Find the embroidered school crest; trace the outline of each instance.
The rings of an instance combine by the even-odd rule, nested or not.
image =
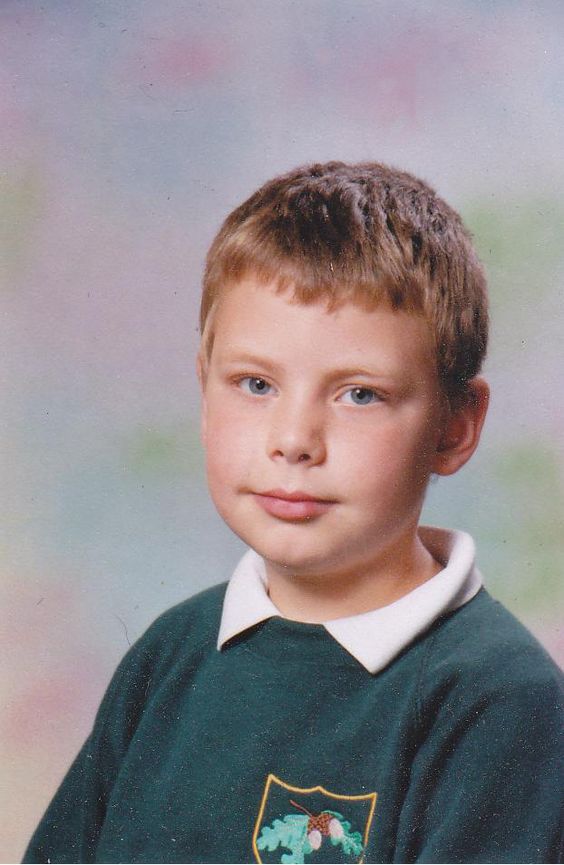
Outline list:
[[[364,854],[373,818],[377,796],[376,792],[360,795],[341,795],[333,793],[320,786],[301,788],[287,784],[273,774],[269,774],[266,781],[253,836],[253,850],[257,863],[360,863],[364,861]]]

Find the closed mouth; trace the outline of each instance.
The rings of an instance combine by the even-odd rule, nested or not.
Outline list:
[[[281,489],[275,489],[257,493],[255,495],[291,502],[314,502],[322,504],[335,504],[337,500],[312,495],[302,491],[288,491]]]
[[[325,514],[336,504],[335,500],[323,499],[301,491],[290,491],[277,489],[253,494],[256,501],[267,514],[281,521],[302,523],[314,520]]]

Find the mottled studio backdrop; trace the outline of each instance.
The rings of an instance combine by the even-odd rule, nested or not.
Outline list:
[[[478,538],[479,561],[491,590],[526,622],[558,659],[564,658],[564,643],[558,626],[563,556],[564,190],[564,10],[561,3],[490,0],[202,0],[3,0],[0,4],[0,76],[2,359],[2,687],[0,724],[1,860],[15,859],[91,723],[96,705],[120,656],[156,615],[173,603],[229,574],[241,546],[220,523],[206,495],[198,437],[198,404],[194,365],[199,284],[205,250],[225,213],[269,176],[308,160],[382,159],[422,175],[462,212],[474,235],[492,283],[493,341],[487,368],[494,396],[481,451],[458,477],[442,480],[431,489],[425,520],[468,529]]]

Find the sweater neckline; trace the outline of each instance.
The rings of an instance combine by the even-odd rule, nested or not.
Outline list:
[[[279,669],[285,665],[294,668],[301,666],[315,668],[319,677],[323,677],[323,670],[327,671],[342,668],[362,670],[362,665],[331,636],[323,624],[298,622],[284,618],[278,614],[272,616],[241,632],[223,644],[223,651],[234,649],[249,653],[271,662]]]

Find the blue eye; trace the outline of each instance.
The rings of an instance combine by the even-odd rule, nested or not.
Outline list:
[[[259,377],[253,377],[247,376],[239,381],[239,386],[250,394],[259,396],[267,394],[272,390],[271,385],[263,379]]]
[[[343,401],[344,401],[350,404],[361,406],[369,405],[378,401],[380,401],[380,397],[372,389],[363,387],[355,387],[350,389],[343,394]]]

